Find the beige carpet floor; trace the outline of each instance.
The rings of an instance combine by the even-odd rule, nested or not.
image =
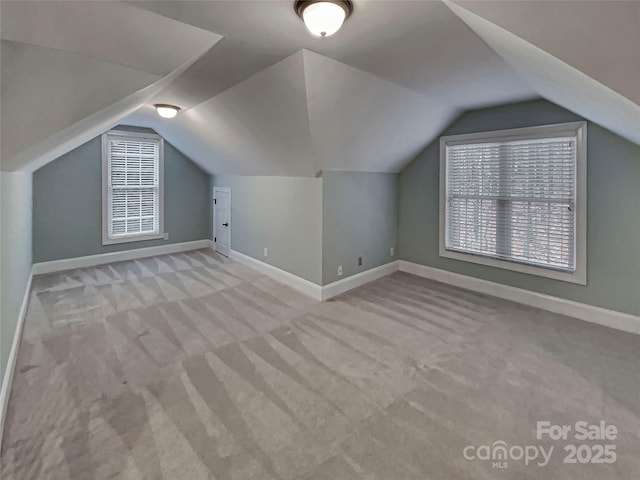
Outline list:
[[[471,479],[640,479],[640,337],[495,299],[401,273],[393,274],[328,302],[318,303],[248,268],[207,250],[202,250],[35,277],[10,401],[2,453],[1,479],[172,479],[444,480]],[[536,440],[536,421],[562,424],[607,422],[618,427],[615,441]],[[555,447],[547,466],[514,457],[496,467],[491,460],[465,460],[465,447],[493,446],[500,440],[509,446]],[[565,444],[615,444],[615,463],[564,464]]]

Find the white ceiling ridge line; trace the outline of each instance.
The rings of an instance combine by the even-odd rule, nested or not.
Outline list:
[[[562,64],[568,68],[592,82],[616,95],[636,108],[640,108],[640,105],[636,103],[624,95],[590,76],[579,69],[555,56],[538,46],[526,40],[514,33],[457,4],[451,0],[440,0],[444,3],[463,21],[491,48],[518,74],[518,69],[512,65],[511,61],[503,56],[500,51],[496,50],[492,44],[486,41],[484,37],[475,30],[465,19],[465,17],[469,18],[473,17],[490,25],[496,29],[501,31],[528,46],[532,49],[535,49],[553,60]],[[521,76],[522,80],[530,84],[527,78]]]
[[[337,169],[348,171],[374,171],[399,172],[434,139],[433,135],[448,125],[450,119],[458,114],[458,109],[429,94],[420,93],[374,74],[304,48],[303,53],[307,107],[311,137],[323,170]],[[352,121],[338,129],[333,120],[334,115],[344,115]],[[388,134],[387,142],[380,140]],[[358,128],[351,124],[359,121]],[[415,128],[420,123],[423,128]]]
[[[298,51],[242,81],[221,93],[183,112],[171,122],[162,122],[149,105],[143,107],[125,119],[121,123],[152,128],[159,134],[204,170],[210,173],[230,173],[244,175],[266,175],[315,177],[317,173],[312,164],[312,152],[307,122],[306,100],[302,67],[302,54]],[[256,102],[267,102],[255,110]],[[274,110],[279,112],[277,118],[272,117]],[[244,138],[249,133],[249,139]]]
[[[197,109],[213,99],[214,99],[247,82],[257,76],[279,64],[285,60],[296,55],[300,53],[304,49],[301,49],[289,55],[283,57],[271,64],[253,73],[247,77],[240,81],[229,86],[223,90],[218,92],[214,95],[209,96],[198,103],[186,109],[182,110],[183,113],[189,111]]]
[[[307,49],[302,49],[298,52],[302,52],[303,74],[305,94],[305,106],[307,125],[307,130],[309,135],[311,147],[313,154],[313,167],[315,171],[316,178],[321,177],[324,169],[319,154],[319,147],[312,133],[311,124],[311,114],[309,106],[310,102],[309,95],[309,82],[306,72],[304,51]]]
[[[400,89],[408,94],[420,97],[426,100],[444,105],[438,99],[431,95],[415,90],[396,82],[392,81],[370,72],[360,69],[348,64],[335,59],[326,55],[321,54],[307,48],[302,48],[289,55],[283,57],[273,63],[254,73],[248,77],[207,98],[183,111],[184,112],[198,108],[204,104],[238,86],[289,58],[293,56],[298,55],[302,52],[303,56],[303,68],[305,68],[305,86],[307,83],[306,66],[304,62],[304,53],[307,52],[329,60],[361,73],[393,87],[394,88]]]
[[[307,48],[301,48],[298,52],[302,51],[304,60],[304,53],[309,53],[317,56],[322,57],[368,76],[386,84],[394,88],[400,89],[410,95],[421,97],[426,100],[444,105],[439,99],[432,95],[426,94],[424,93],[388,79],[382,77],[376,74],[353,66],[335,59],[329,56],[315,52]],[[305,72],[305,82],[306,80],[306,70]]]
[[[284,56],[273,63],[257,71],[240,81],[227,87],[223,90],[218,92],[214,95],[209,96],[198,103],[186,109],[182,110],[183,113],[189,111],[197,109],[213,99],[214,99],[247,82],[284,61],[299,54],[307,49],[302,48],[288,55]]]
[[[271,175],[317,177],[324,170],[383,172],[398,172],[422,150],[461,113],[461,109],[434,100],[430,97],[328,57],[301,49],[282,60],[258,72],[241,82],[185,111],[173,123],[161,122],[151,107],[147,105],[125,119],[125,123],[154,129],[199,166],[210,173],[225,173],[237,175]],[[341,99],[336,115],[341,115],[341,108],[355,108],[356,118],[364,122],[365,126],[346,125],[336,134],[336,124],[329,125],[331,108],[318,110],[319,102],[324,104],[324,98],[316,96],[323,84],[330,99],[346,97],[351,86],[361,81],[367,93],[353,91],[354,105],[345,107]],[[269,131],[269,125],[259,126],[260,121],[272,122],[263,112],[274,107],[272,99],[255,111],[253,102],[241,101],[248,89],[255,93],[262,87],[265,95],[287,96],[291,103],[281,119],[281,126]],[[250,131],[255,128],[268,130],[269,134],[242,148],[234,141],[229,145],[224,131],[235,123]],[[304,155],[283,158],[278,151],[279,145],[288,141],[294,142],[291,148],[300,152],[304,143]],[[351,82],[333,81],[326,84],[325,79],[314,77],[319,71],[331,76],[334,70],[345,74]],[[402,136],[395,140],[395,146],[382,139],[383,133],[392,130],[399,121]],[[273,82],[281,82],[284,74],[292,82],[292,89],[285,94],[283,88],[275,88]],[[322,145],[333,143],[339,151],[346,142],[348,146],[346,150],[334,152]],[[255,113],[260,119],[257,123],[241,124]],[[210,128],[223,119],[225,114],[230,115],[212,132],[204,126],[208,123]],[[286,139],[286,132],[296,132],[295,138]],[[436,119],[426,125],[422,123],[428,116]],[[374,107],[370,113],[374,118],[367,115],[366,105]],[[413,131],[404,130],[407,124],[413,125]],[[260,162],[256,160],[255,151],[260,151]],[[376,145],[382,141],[384,145],[380,150]],[[342,154],[345,159],[358,159],[346,161],[338,158]],[[339,89],[336,93],[332,91],[333,86]]]
[[[441,0],[445,4],[503,59],[517,74],[544,98],[612,131],[617,134],[635,143],[640,145],[640,105],[569,64],[559,59],[550,53],[502,27],[458,5],[451,0]],[[566,101],[567,95],[555,94],[554,89],[568,91],[561,81],[566,77],[571,77],[569,89],[575,90],[579,87],[589,91],[582,95],[581,102]],[[615,113],[599,114],[593,110],[614,105]],[[547,68],[533,68],[525,62],[544,64]],[[527,55],[518,55],[513,52],[514,47],[526,51]],[[548,78],[533,78],[534,73]]]
[[[9,162],[14,165],[20,165],[20,167],[9,171],[19,171],[32,172],[47,164],[119,124],[121,120],[133,113],[155,97],[159,93],[166,88],[188,68],[209,51],[213,44],[197,56],[184,63],[177,69],[153,83],[90,115],[11,157]],[[0,166],[0,171],[5,171],[4,167],[9,161],[4,161]]]
[[[53,51],[75,56],[78,58],[85,58],[90,60],[102,62],[106,64],[116,65],[133,71],[140,72],[145,74],[154,75],[160,79],[164,77],[153,72],[148,69],[144,69],[124,62],[115,61],[112,59],[107,59],[96,56],[86,52],[60,48],[52,46],[41,45],[37,43],[12,40],[3,38],[1,42],[10,42],[16,44],[25,45]]]

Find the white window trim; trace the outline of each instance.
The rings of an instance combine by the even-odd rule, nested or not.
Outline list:
[[[115,130],[111,130],[102,134],[102,245],[110,245],[165,238],[164,225],[164,139],[156,134]],[[107,140],[108,136],[119,136],[131,138],[140,138],[155,139],[159,140],[159,234],[148,234],[134,235],[117,238],[109,238],[108,229],[109,214],[108,209],[108,198],[109,194],[108,183],[108,149]]]
[[[440,137],[439,220],[439,255],[442,257],[554,279],[583,285],[587,285],[587,122],[572,122],[566,123],[513,129],[446,136]],[[460,145],[485,141],[515,141],[549,137],[576,136],[576,221],[576,267],[574,272],[566,272],[473,254],[447,250],[445,245],[446,175],[446,147],[452,145]]]

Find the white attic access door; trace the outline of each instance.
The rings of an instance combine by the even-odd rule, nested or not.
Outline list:
[[[213,207],[214,215],[213,223],[214,227],[214,250],[228,257],[230,248],[230,239],[231,227],[230,223],[231,201],[231,190],[227,187],[214,187],[214,209]]]

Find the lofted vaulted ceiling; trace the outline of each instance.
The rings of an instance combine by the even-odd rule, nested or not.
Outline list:
[[[316,176],[322,170],[399,171],[455,117],[465,110],[543,96],[640,144],[640,29],[640,2],[543,2],[355,0],[355,12],[336,35],[322,39],[311,36],[293,10],[293,1],[242,1],[40,2],[3,1],[0,6],[2,26],[1,152],[2,170],[33,170],[119,123],[152,127],[210,173]],[[159,119],[152,106],[155,102],[180,105],[182,112],[172,120]]]
[[[150,101],[220,39],[220,35],[120,2],[34,1],[4,1],[0,4],[1,38],[1,157],[3,170],[35,169],[105,130]]]

